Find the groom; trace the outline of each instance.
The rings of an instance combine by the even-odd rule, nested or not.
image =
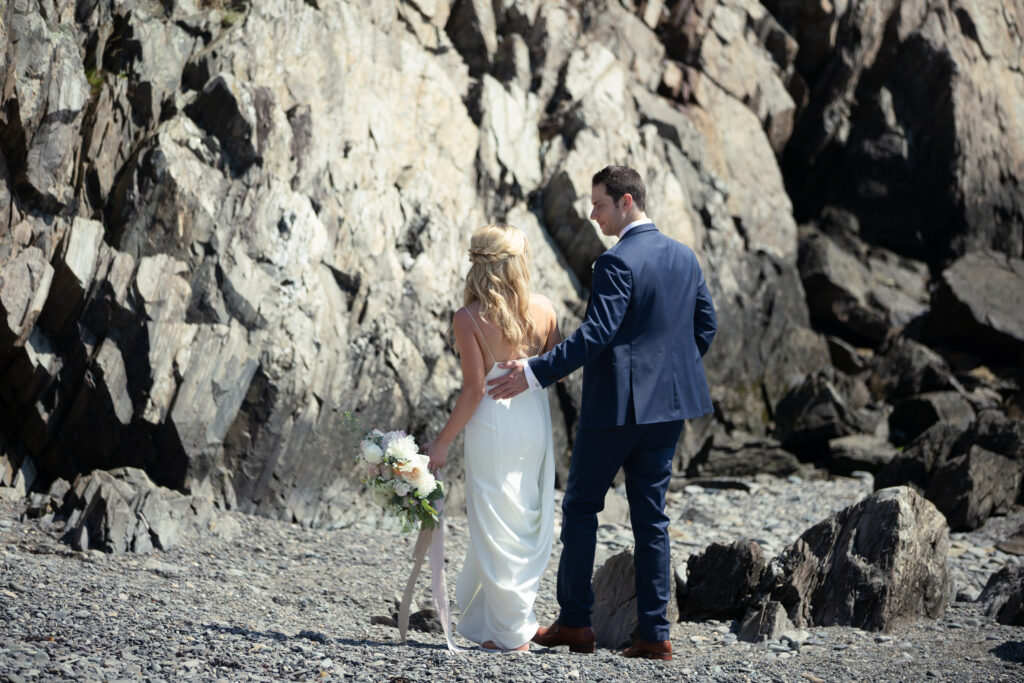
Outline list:
[[[597,513],[604,508],[604,497],[620,467],[624,470],[635,543],[635,565],[639,639],[623,652],[624,656],[672,660],[666,609],[673,581],[665,501],[675,449],[684,420],[713,412],[702,360],[716,332],[716,314],[694,251],[660,233],[645,213],[645,185],[635,169],[610,165],[593,176],[591,216],[605,235],[617,235],[620,241],[595,260],[590,301],[581,327],[553,350],[532,360],[502,363],[511,372],[490,382],[489,394],[495,399],[515,396],[528,388],[543,388],[583,366],[583,391],[580,417],[563,504],[562,549],[557,578],[558,618],[551,627],[539,629],[533,641],[548,647],[568,645],[573,652],[594,652],[595,640],[590,620],[594,597],[591,585],[596,541]]]

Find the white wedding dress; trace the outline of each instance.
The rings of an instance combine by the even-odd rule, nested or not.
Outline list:
[[[456,631],[473,642],[480,643],[490,640],[501,648],[512,649],[527,643],[536,632],[538,625],[533,609],[541,576],[549,561],[553,539],[553,502],[554,468],[552,434],[547,391],[526,391],[511,399],[495,400],[485,395],[466,427],[465,436],[466,497],[470,542],[464,565],[456,583],[456,601],[462,613]],[[490,380],[507,372],[495,364],[485,378]]]

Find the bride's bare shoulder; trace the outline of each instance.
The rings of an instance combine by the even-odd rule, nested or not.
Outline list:
[[[531,305],[539,307],[553,309],[553,305],[548,297],[542,294],[534,292],[531,292],[530,297],[531,297],[530,301]]]
[[[545,295],[537,293],[531,293],[531,306],[535,315],[540,314],[546,319],[554,319],[556,315],[552,302]]]

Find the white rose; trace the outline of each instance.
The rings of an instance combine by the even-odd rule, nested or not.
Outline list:
[[[362,456],[365,462],[372,465],[378,464],[382,462],[383,452],[381,448],[375,443],[371,441],[364,441],[362,444]]]
[[[389,431],[381,436],[380,447],[386,452],[388,452],[391,442],[406,436],[406,434],[402,431]]]
[[[386,452],[388,456],[400,462],[413,463],[413,458],[418,455],[418,448],[412,436],[405,435],[389,442]]]
[[[412,488],[412,485],[405,481],[400,480],[396,480],[393,486],[393,489],[396,494],[401,497],[408,495]]]
[[[433,492],[436,487],[436,479],[428,470],[423,470],[424,474],[420,476],[418,480],[414,484],[418,494],[422,498],[426,498]]]

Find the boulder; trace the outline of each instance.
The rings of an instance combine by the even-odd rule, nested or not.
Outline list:
[[[1006,553],[1019,556],[1024,556],[1024,526],[1012,534],[997,543],[996,548]]]
[[[971,404],[961,393],[954,391],[939,391],[925,393],[901,400],[896,403],[888,418],[890,438],[895,445],[904,445],[912,441],[930,427],[938,423],[946,424],[965,431],[974,421],[975,412]]]
[[[872,435],[854,434],[829,440],[828,470],[833,474],[848,476],[857,471],[864,471],[877,474],[896,457],[897,451],[887,440]]]
[[[978,412],[977,417],[970,431],[970,435],[965,439],[985,449],[1004,456],[1019,463],[1024,463],[1024,420],[1011,418],[999,409],[983,409]]]
[[[715,434],[711,441],[691,459],[686,470],[686,475],[692,478],[753,476],[759,473],[769,474],[777,476],[786,476],[798,472],[802,466],[795,455],[783,449],[778,442],[770,438],[756,438],[751,436]]]
[[[1012,364],[1024,363],[1024,316],[1020,315],[1024,307],[1024,259],[991,252],[978,252],[966,254],[943,271],[932,297],[932,314],[929,319],[929,332],[937,340],[977,352],[984,358]]]
[[[1004,514],[1016,503],[1020,491],[1023,465],[977,446],[971,446],[966,454],[947,460],[937,467],[926,488],[925,495],[946,517],[950,528],[957,532],[977,529],[993,514]]]
[[[828,350],[822,336],[811,329],[802,287],[795,266],[765,254],[744,256],[736,262],[722,262],[709,272],[709,287],[713,289],[720,332],[704,360],[714,402],[728,428],[764,437],[770,429],[769,419],[778,420],[779,405],[785,396],[802,384],[808,375],[824,370],[829,364]],[[745,313],[751,306],[761,309],[772,309],[773,315],[755,320]]]
[[[879,352],[873,363],[869,385],[874,395],[891,403],[923,393],[946,391],[962,391],[963,387],[954,375],[948,363],[937,353],[923,344],[900,335]]]
[[[888,336],[892,323],[889,312],[876,306],[868,299],[874,282],[870,270],[853,255],[841,250],[826,234],[805,230],[800,241],[799,264],[801,278],[808,295],[808,305],[813,319],[820,325],[836,330],[857,341],[878,346]]]
[[[782,603],[770,600],[762,604],[751,608],[743,618],[738,636],[739,640],[747,642],[763,642],[767,640],[780,640],[785,633],[795,630],[795,626],[790,620]]]
[[[594,601],[592,619],[598,647],[618,649],[630,644],[637,636],[636,631],[638,625],[636,599],[634,557],[631,550],[624,550],[608,559],[595,573],[593,580]],[[676,582],[672,581],[672,590],[667,609],[667,617],[670,624],[678,621],[679,613],[676,592]]]
[[[838,369],[848,374],[854,375],[858,374],[867,368],[871,356],[863,350],[859,349],[837,337],[829,335],[826,340],[832,365]]]
[[[40,248],[32,246],[25,249],[4,265],[0,279],[0,345],[0,360],[4,360],[5,356],[10,354],[10,348],[23,346],[29,338],[46,302],[53,279],[54,271]]]
[[[1024,564],[1006,565],[990,577],[977,601],[987,616],[994,617],[999,623],[1018,626],[1024,626]]]
[[[759,582],[766,563],[762,550],[756,542],[748,540],[737,540],[731,544],[713,543],[702,552],[690,557],[687,563],[686,589],[680,600],[680,612],[683,617],[690,620],[714,619],[719,620],[730,620],[742,617]]]
[[[98,470],[78,478],[64,495],[60,513],[66,519],[64,540],[77,550],[98,549],[111,554],[121,554],[126,552],[147,553],[155,549],[168,550],[178,545],[183,534],[206,528],[210,514],[208,504],[201,499],[156,486],[141,469],[125,467],[109,471]]]
[[[790,619],[797,627],[843,625],[874,631],[887,631],[922,617],[937,618],[944,612],[950,596],[950,572],[947,561],[949,548],[948,529],[944,518],[934,505],[908,487],[894,487],[879,491],[806,530],[797,541],[770,562],[764,573],[752,606],[759,610],[773,600],[783,604]]]
[[[827,374],[808,375],[802,383],[787,394],[776,406],[775,418],[776,428],[775,435],[786,449],[824,456],[829,440],[853,434],[873,432],[878,420],[872,415],[851,405]]]
[[[911,485],[922,491],[928,484],[936,468],[947,460],[960,454],[961,439],[968,432],[964,428],[942,423],[935,423],[914,439],[875,475],[875,489],[878,490],[894,486]]]

